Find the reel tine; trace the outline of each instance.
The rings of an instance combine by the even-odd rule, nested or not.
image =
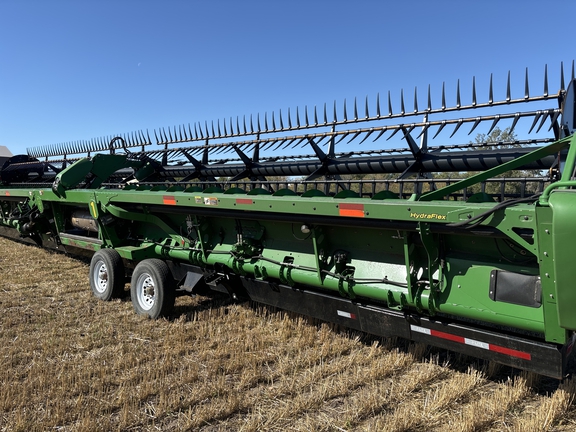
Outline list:
[[[334,123],[338,122],[337,118],[336,101],[337,100],[334,100],[333,107],[333,113]]]
[[[247,116],[243,115],[243,128],[244,134],[247,134],[246,117]]]
[[[279,140],[279,146],[277,147],[282,147],[283,150],[288,148],[291,144],[294,141],[291,141],[286,138],[283,138]],[[295,147],[294,145],[293,149]]]
[[[388,128],[389,127],[385,126],[376,137],[372,142],[374,142],[378,140],[388,129]]]
[[[548,129],[549,132],[554,126],[555,125],[558,118],[561,114],[562,113],[558,110],[554,110],[554,113],[551,119],[551,123],[549,128]]]
[[[366,95],[365,102],[365,118],[368,119],[370,117],[369,114],[368,95],[367,97]]]
[[[548,96],[548,64],[544,64],[544,96]],[[560,91],[564,91],[564,66],[561,61],[560,64]]]
[[[130,139],[130,133],[127,133],[122,136],[125,142],[127,147],[132,147],[132,141]]]
[[[554,111],[552,110],[548,111],[544,111],[541,122],[540,123],[536,131],[537,134],[540,131],[544,124],[547,118],[547,117],[552,115],[553,114],[549,111]]]
[[[458,78],[457,83],[457,96],[456,107],[459,108],[461,107],[461,103],[460,88],[460,81]]]
[[[284,139],[276,138],[278,139],[274,139],[273,142],[274,144],[278,144],[273,150],[273,152],[277,151],[284,143],[285,141]]]
[[[324,123],[325,125],[328,124],[327,116],[326,103],[324,103]]]
[[[474,123],[472,128],[471,129],[468,133],[469,136],[476,128],[481,122],[482,121],[481,118],[477,117],[475,123]]]
[[[327,135],[323,135],[325,136],[320,137],[320,139],[316,142],[317,146],[323,145],[322,142],[323,141],[327,138],[329,138],[329,136]],[[306,141],[305,145],[309,144],[308,143],[308,141]]]
[[[240,135],[241,133],[240,131],[239,116],[237,116],[236,123],[236,135]]]
[[[160,144],[160,139],[159,141],[156,129],[154,129],[154,133],[157,144]]]
[[[512,133],[520,117],[519,113],[516,113],[512,124],[509,130],[509,133]]]
[[[525,73],[525,91],[524,98],[525,100],[529,99],[529,92],[528,69],[526,66]]]
[[[272,130],[276,130],[275,118],[275,114],[273,110],[271,115],[272,121]],[[268,131],[269,131],[267,116],[267,114],[266,112],[264,118],[265,130]]]
[[[224,154],[229,152],[234,149],[233,148],[225,144],[218,144],[219,148],[220,149],[216,151],[215,154],[223,153]]]
[[[451,135],[450,136],[451,139],[454,135],[456,133],[463,123],[463,119],[459,119],[458,122],[455,127]]]
[[[349,132],[344,133],[337,141],[335,139],[334,144],[335,145],[339,143],[344,139],[351,133]]]
[[[257,114],[257,132],[260,133],[262,129],[261,130],[260,120],[260,116],[258,112]],[[268,129],[269,128],[266,128],[266,132]],[[266,112],[265,114],[265,119],[266,117]]]
[[[209,133],[207,121],[205,121],[205,138],[208,139],[210,138]]]
[[[382,117],[381,116],[380,103],[380,98],[379,93],[377,93],[376,104],[376,113],[378,118]]]
[[[299,139],[298,143],[295,145],[302,147],[305,145],[301,145],[305,140],[306,144],[308,142],[307,140],[307,136],[303,136],[303,137]]]
[[[254,134],[253,120],[253,116],[251,113],[250,118],[250,126],[251,134]]]
[[[357,120],[358,118],[357,101],[356,96],[354,99],[354,120]]]
[[[188,132],[190,136],[190,141],[194,140],[195,139],[191,129],[190,123],[188,123]]]
[[[227,137],[228,135],[226,124],[226,122],[224,118],[223,121],[223,126],[224,132],[224,136]]]
[[[299,109],[297,105],[296,110],[296,115],[297,127],[300,128],[301,126],[299,114]]]
[[[211,131],[212,133],[211,138],[216,138],[215,130],[214,127],[214,123],[212,119],[211,124]]]
[[[575,63],[573,59],[572,63],[571,80],[574,80],[575,78]]]
[[[418,108],[417,90],[417,87],[415,87],[414,92],[414,113],[417,113],[419,111]]]
[[[319,125],[318,124],[317,110],[317,106],[315,104],[314,109],[314,116],[315,126]]]
[[[388,92],[388,110],[389,114],[387,115],[392,116],[393,114],[391,102],[391,95],[389,90]]]
[[[276,139],[271,139],[270,144],[271,142],[271,145],[277,144],[280,140],[279,138],[274,138]],[[281,144],[280,142],[272,151],[273,152],[275,152],[280,148]]]
[[[288,143],[286,146],[287,147],[293,143],[294,141],[298,141],[297,140],[297,138],[292,138]],[[300,144],[301,140],[298,140],[299,141],[295,143],[291,148],[295,148]]]
[[[415,138],[418,139],[423,135],[425,134],[428,129],[429,129],[431,125],[427,122],[422,128],[422,131],[418,134],[419,135]]]
[[[309,121],[308,114],[307,105],[305,105],[305,127],[309,127]]]
[[[359,132],[356,132],[352,138],[346,143],[349,144],[353,141],[361,134],[362,134],[362,131],[357,131]]]
[[[221,130],[220,127],[220,119],[217,119],[217,124],[218,138],[221,138],[222,136]]]
[[[365,141],[367,140],[370,135],[372,135],[372,134],[374,131],[372,128],[358,144],[359,145],[360,145]]]
[[[446,109],[446,105],[445,88],[445,82],[443,82],[442,87],[442,103],[441,107],[443,111],[444,110]]]
[[[405,113],[404,98],[403,93],[403,89],[401,89],[401,114],[404,115]]]
[[[268,150],[271,146],[275,144],[275,143],[276,142],[272,141],[270,142],[264,146],[263,146],[261,150],[264,152],[264,151]]]
[[[491,72],[490,76],[489,89],[489,104],[492,105],[493,103],[493,75]]]
[[[290,108],[288,108],[287,115],[288,125],[289,129],[292,129],[291,114]]]
[[[427,98],[427,110],[429,113],[432,109],[431,96],[431,87],[429,83],[428,87]]]
[[[508,71],[507,85],[506,96],[506,101],[509,102],[510,102],[511,98],[511,93],[510,76],[510,71]]]
[[[394,130],[392,134],[386,139],[386,141],[390,140],[400,129],[404,127],[404,125],[402,124],[394,126],[393,125]]]
[[[564,71],[563,65],[563,61],[561,61],[560,72],[560,78],[561,82],[560,91],[565,91]]]
[[[284,130],[284,126],[282,112],[280,108],[279,113],[280,129],[283,130]]]
[[[487,134],[488,135],[493,131],[500,119],[500,115],[496,115],[496,116]]]
[[[473,76],[472,89],[472,106],[476,106],[477,104],[476,87],[475,80],[475,76]]]
[[[347,110],[347,102],[345,97],[343,104],[343,113],[344,121],[348,121]]]

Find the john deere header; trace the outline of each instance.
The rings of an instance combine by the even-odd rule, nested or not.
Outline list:
[[[445,85],[435,94],[430,87],[407,102],[403,92],[364,99],[216,120],[29,149],[27,154],[8,158],[0,172],[1,223],[3,234],[72,253],[92,255],[89,278],[93,294],[105,301],[121,295],[128,278],[135,312],[155,318],[171,314],[175,296],[224,292],[238,300],[251,299],[382,336],[400,336],[559,378],[565,374],[576,328],[576,266],[571,262],[576,254],[576,190],[575,85],[574,64],[568,81],[561,64],[554,92],[550,92],[547,66],[539,92],[530,85],[527,70],[522,72],[522,94],[515,96],[510,73],[499,97],[491,76],[484,81],[484,99],[474,78],[465,94],[458,81],[452,94]]]

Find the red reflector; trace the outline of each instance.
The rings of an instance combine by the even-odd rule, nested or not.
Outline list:
[[[176,200],[174,196],[163,196],[163,203],[166,205],[176,205]]]
[[[364,204],[351,204],[343,203],[339,205],[339,216],[358,217],[365,217],[364,208]]]
[[[6,191],[5,194],[5,196],[10,196],[10,192],[8,191]]]
[[[455,335],[447,333],[434,330],[431,330],[430,333],[433,337],[434,336],[444,339],[450,340],[455,342],[464,343],[465,343],[465,339],[466,338]]]
[[[236,204],[252,205],[253,203],[252,199],[248,199],[238,198],[236,200]]]
[[[489,345],[489,349],[496,352],[515,357],[521,358],[527,360],[531,360],[531,355],[528,353],[512,349],[506,348],[501,346],[490,344]]]

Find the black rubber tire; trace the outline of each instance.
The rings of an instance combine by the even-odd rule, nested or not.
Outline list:
[[[132,274],[130,291],[133,306],[136,313],[140,315],[145,315],[153,319],[167,316],[173,311],[175,300],[175,282],[166,263],[159,259],[147,259],[138,263]]]
[[[122,297],[125,283],[125,272],[123,262],[118,252],[113,249],[101,249],[94,254],[91,260],[90,267],[90,283],[91,289],[94,295],[101,300],[108,301],[115,298]]]

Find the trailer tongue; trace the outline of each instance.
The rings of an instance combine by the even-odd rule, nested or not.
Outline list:
[[[546,67],[542,96],[531,95],[526,71],[523,97],[513,98],[509,74],[505,98],[496,101],[490,77],[487,101],[479,101],[473,79],[470,104],[463,104],[458,82],[455,106],[448,106],[443,85],[439,105],[434,105],[429,87],[424,108],[415,89],[412,107],[408,108],[402,91],[398,108],[393,109],[392,97],[349,103],[303,109],[160,129],[151,133],[143,132],[29,149],[28,154],[8,158],[0,172],[1,231],[69,252],[92,255],[89,279],[93,294],[104,301],[122,295],[126,278],[131,278],[131,296],[136,313],[156,318],[170,314],[176,295],[223,292],[239,299],[250,299],[382,336],[399,336],[562,379],[573,346],[576,327],[576,268],[571,262],[576,253],[576,193],[575,82],[573,65],[568,87],[561,67],[558,93],[549,93]],[[473,142],[468,135],[482,132]]]

